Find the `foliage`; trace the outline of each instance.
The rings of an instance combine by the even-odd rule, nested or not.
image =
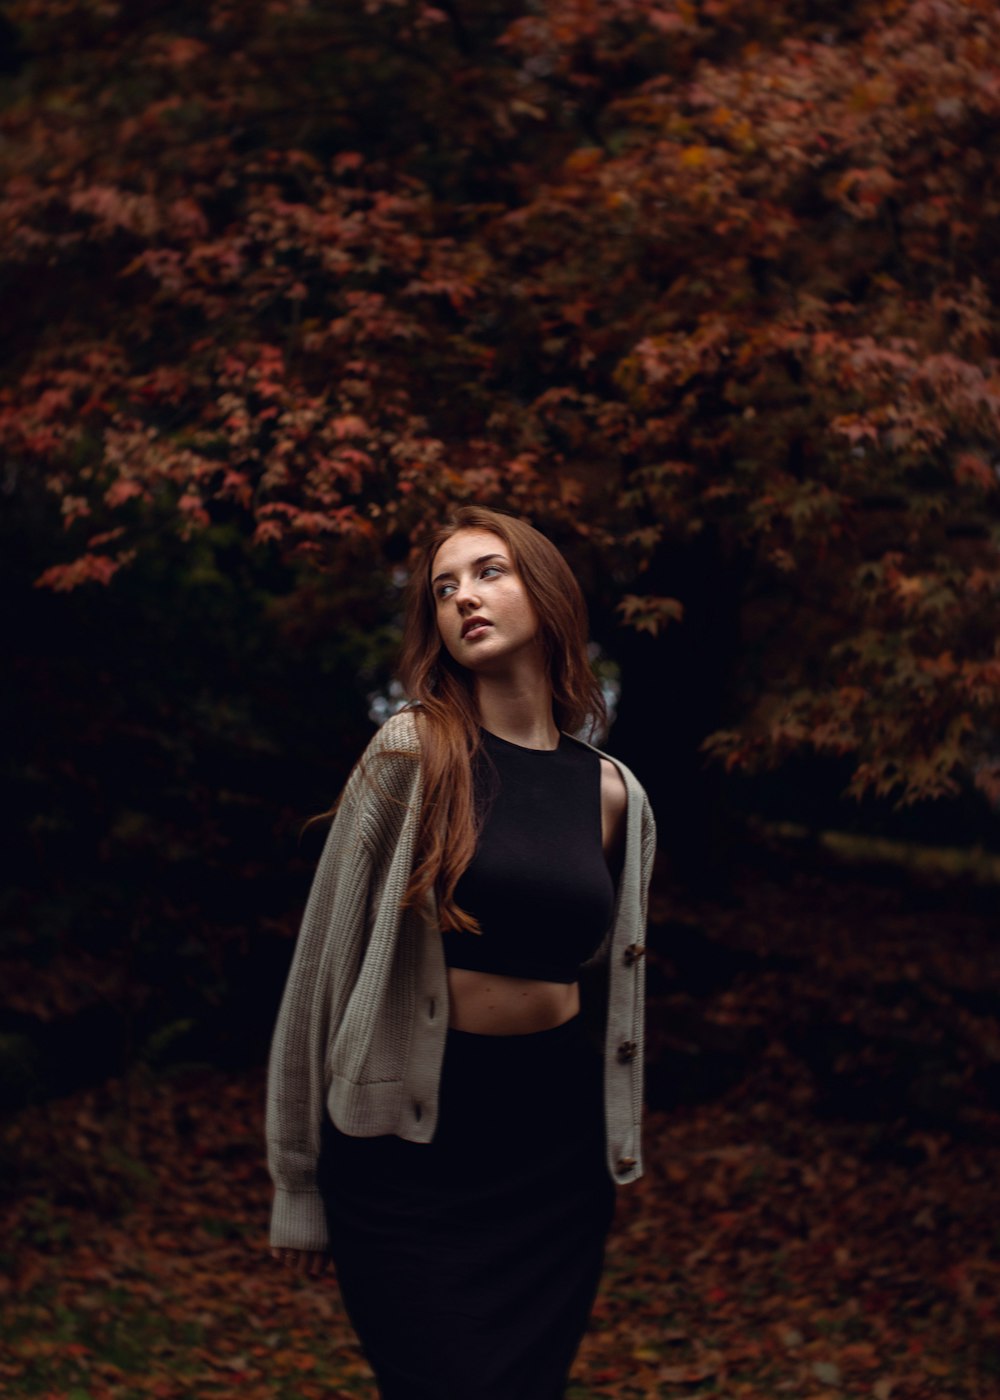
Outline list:
[[[19,0],[9,9],[25,58],[4,102],[4,280],[14,312],[0,403],[0,440],[15,489],[56,494],[67,538],[37,583],[55,591],[103,582],[174,534],[189,541],[223,515],[246,521],[255,545],[336,573],[404,554],[445,502],[472,496],[531,513],[582,559],[604,559],[611,598],[639,598],[646,568],[709,525],[746,565],[743,658],[729,724],[706,737],[705,753],[748,772],[799,751],[853,756],[850,794],[896,795],[901,804],[954,794],[971,781],[990,802],[1000,802],[997,514],[996,193],[986,176],[997,156],[1000,16],[988,0],[904,0],[836,9],[792,3],[552,0],[542,7],[365,3],[177,6],[132,13],[114,2]],[[651,631],[682,624],[683,599],[624,606],[624,621]]]

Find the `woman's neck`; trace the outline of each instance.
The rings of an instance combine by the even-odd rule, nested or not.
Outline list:
[[[559,730],[553,715],[551,688],[545,680],[532,683],[504,681],[493,677],[478,677],[476,688],[480,722],[484,728],[506,740],[527,747],[543,749],[554,749],[559,743]]]

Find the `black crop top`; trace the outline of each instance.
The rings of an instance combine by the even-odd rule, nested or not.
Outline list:
[[[481,934],[452,929],[443,932],[446,965],[493,973],[563,983],[576,982],[579,966],[597,950],[613,918],[615,888],[602,848],[600,756],[585,745],[563,734],[555,750],[536,750],[509,742],[485,730],[472,767],[477,808],[484,816],[475,855],[456,885],[456,904],[479,919]]]

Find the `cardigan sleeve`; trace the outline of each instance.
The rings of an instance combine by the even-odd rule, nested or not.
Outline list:
[[[641,835],[641,925],[644,930],[648,922],[648,903],[657,846],[657,830],[653,811],[647,795],[644,793],[642,813]]]
[[[268,1061],[265,1128],[268,1167],[274,1187],[269,1243],[274,1247],[322,1250],[329,1244],[325,1216],[317,1179],[323,1117],[326,1112],[326,1059],[332,1033],[336,1029],[356,983],[366,949],[373,893],[372,884],[391,849],[406,807],[406,795],[414,796],[414,765],[421,751],[412,713],[402,713],[390,718],[373,736],[348,779],[315,872],[277,1018]]]
[[[314,1250],[326,1249],[328,1236],[317,1174],[326,1091],[325,1063],[331,1025],[339,1018],[355,981],[364,951],[371,864],[370,850],[362,835],[362,810],[356,782],[349,782],[327,835],[310,890],[274,1029],[268,1062],[265,1122],[268,1168],[274,1187],[270,1232],[270,1246]]]

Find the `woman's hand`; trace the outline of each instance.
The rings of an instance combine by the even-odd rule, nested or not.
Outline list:
[[[305,1273],[312,1277],[316,1277],[322,1274],[330,1262],[330,1254],[325,1251],[304,1250],[289,1248],[271,1248],[272,1257],[296,1272]]]

